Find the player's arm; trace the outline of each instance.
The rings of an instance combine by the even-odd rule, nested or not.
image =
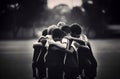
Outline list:
[[[81,47],[85,49],[89,49],[89,46],[85,45],[82,45],[77,42],[76,43],[75,41],[74,46],[78,48],[80,47],[81,49]]]
[[[79,38],[74,37],[70,36],[65,36],[65,38],[69,39],[71,41],[75,41],[82,45],[85,45],[85,41],[84,41]]]
[[[64,43],[59,42],[61,41],[55,42],[54,40],[50,40],[48,41],[49,45],[52,44],[60,48],[61,48],[65,49],[67,45]]]
[[[54,45],[52,46],[54,50],[61,50],[62,52],[71,53],[74,51],[66,49],[67,47],[67,41],[63,40],[65,41],[63,42],[64,41],[60,42],[49,41],[50,46],[51,45]]]

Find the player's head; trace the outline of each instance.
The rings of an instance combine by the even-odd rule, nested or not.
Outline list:
[[[56,28],[52,30],[52,36],[53,40],[58,41],[60,41],[63,37],[63,32],[58,28]]]
[[[46,36],[47,34],[47,29],[44,29],[42,32],[42,36]]]
[[[67,24],[64,22],[60,22],[62,21],[58,22],[57,27],[61,27]]]
[[[65,35],[71,34],[70,33],[70,26],[69,25],[65,25],[61,27],[61,29]]]
[[[52,34],[52,30],[55,28],[57,28],[57,26],[56,25],[52,25],[48,27],[47,33],[50,35]]]
[[[73,23],[70,27],[71,32],[71,36],[76,36],[74,37],[79,36],[80,36],[81,32],[82,32],[82,28],[79,24],[75,23]]]

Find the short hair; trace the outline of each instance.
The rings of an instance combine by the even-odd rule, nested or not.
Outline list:
[[[55,28],[57,28],[57,26],[56,25],[52,25],[48,27],[48,29],[47,33],[51,35],[52,34],[52,30]]]
[[[57,26],[60,27],[66,25],[66,23],[64,22],[60,22],[62,21],[58,22]]]
[[[61,27],[61,30],[64,32],[70,33],[70,26],[69,25],[65,25]]]
[[[82,27],[77,23],[73,23],[70,27],[71,33],[74,34],[80,35],[82,31]]]
[[[44,29],[42,32],[42,36],[46,36],[47,34],[47,29]]]
[[[60,28],[56,28],[52,30],[52,36],[53,40],[55,38],[63,38],[63,34],[62,30],[58,29]]]

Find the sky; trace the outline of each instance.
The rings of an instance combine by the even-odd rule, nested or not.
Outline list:
[[[57,5],[62,4],[66,4],[71,8],[75,6],[81,6],[82,2],[82,0],[48,0],[48,8],[52,9]]]

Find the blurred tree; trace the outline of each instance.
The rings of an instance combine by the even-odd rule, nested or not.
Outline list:
[[[67,16],[70,12],[70,9],[68,5],[64,4],[60,4],[58,5],[53,8],[54,18],[54,24],[59,22],[60,21],[68,23],[68,19]]]
[[[91,0],[98,6],[99,6],[100,9],[101,7],[103,14],[104,12],[105,17],[104,15],[106,21],[110,24],[120,24],[120,14],[119,16],[120,12],[118,9],[119,6],[120,8],[119,1],[120,0]]]
[[[71,18],[72,22],[71,23],[75,22],[80,24],[83,25],[84,25],[84,19],[85,21],[84,16],[85,15],[84,12],[83,12],[81,7],[73,7],[71,11]]]
[[[18,36],[17,35],[17,33],[21,27],[24,28],[28,28],[33,27],[35,22],[39,20],[42,20],[44,18],[43,15],[45,10],[47,6],[47,0],[0,0],[0,26],[2,31],[7,32],[9,31],[7,30],[11,30],[13,33],[14,37]]]
[[[112,18],[109,19],[109,23],[112,24],[120,24],[120,13],[119,9],[120,5],[119,0],[110,0],[108,8],[107,15],[107,16]]]
[[[95,36],[93,37],[96,37],[96,32],[97,34],[97,36],[101,36],[104,32],[105,24],[106,24],[105,17],[104,19],[105,14],[102,7],[97,3],[97,0],[86,0],[86,2],[84,2],[82,6],[85,10],[85,21],[84,22],[86,23],[84,23],[88,28],[88,34],[93,33],[91,34]]]

